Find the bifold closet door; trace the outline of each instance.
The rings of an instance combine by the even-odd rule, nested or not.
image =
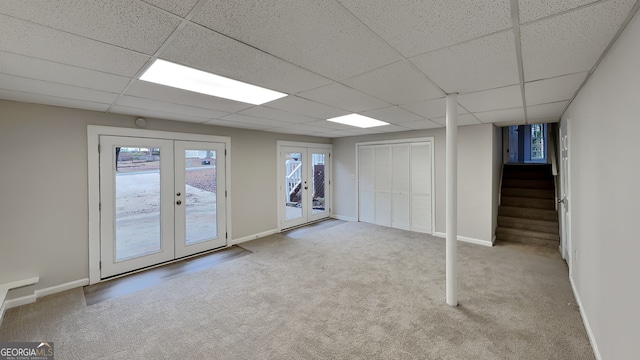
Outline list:
[[[375,223],[375,211],[374,178],[374,146],[358,146],[358,163],[359,195],[358,199],[359,215],[359,221],[370,223]]]
[[[390,174],[391,174],[391,227],[407,230],[411,229],[410,216],[410,148],[409,144],[398,144],[392,146]]]
[[[411,201],[411,230],[419,232],[428,233],[432,233],[431,217],[432,219],[432,173],[431,155],[432,147],[430,142],[425,142],[421,143],[415,143],[411,144]]]
[[[391,226],[391,146],[387,145],[383,145],[374,147],[374,172],[375,206],[375,224],[385,226]]]

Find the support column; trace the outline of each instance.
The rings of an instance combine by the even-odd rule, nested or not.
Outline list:
[[[457,187],[458,183],[457,178],[457,132],[458,128],[457,111],[457,94],[450,94],[446,96],[446,301],[449,306],[458,306],[457,295]]]

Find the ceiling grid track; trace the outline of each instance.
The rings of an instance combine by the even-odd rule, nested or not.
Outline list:
[[[525,120],[525,124],[529,124],[527,112],[527,108],[525,92],[525,83],[524,76],[523,59],[521,43],[520,25],[519,10],[518,0],[511,0],[511,11],[513,27],[514,38],[517,61],[519,76],[519,80],[522,99],[523,108]]]

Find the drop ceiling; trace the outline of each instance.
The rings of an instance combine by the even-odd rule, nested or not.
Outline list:
[[[0,99],[28,102],[122,114],[274,132],[320,136],[330,138],[443,127],[445,123],[445,94],[459,92],[460,125],[491,123],[503,125],[558,121],[573,97],[640,6],[636,0],[461,0],[401,1],[345,0],[256,0],[252,1],[206,0],[2,0],[0,8]],[[258,106],[184,91],[138,80],[139,76],[158,58],[285,93],[287,97]],[[364,129],[324,121],[329,118],[356,113],[391,123],[387,126]]]

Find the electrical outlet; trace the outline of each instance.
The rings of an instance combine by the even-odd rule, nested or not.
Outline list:
[[[573,261],[574,264],[577,264],[578,262],[578,254],[577,250],[574,250]]]

